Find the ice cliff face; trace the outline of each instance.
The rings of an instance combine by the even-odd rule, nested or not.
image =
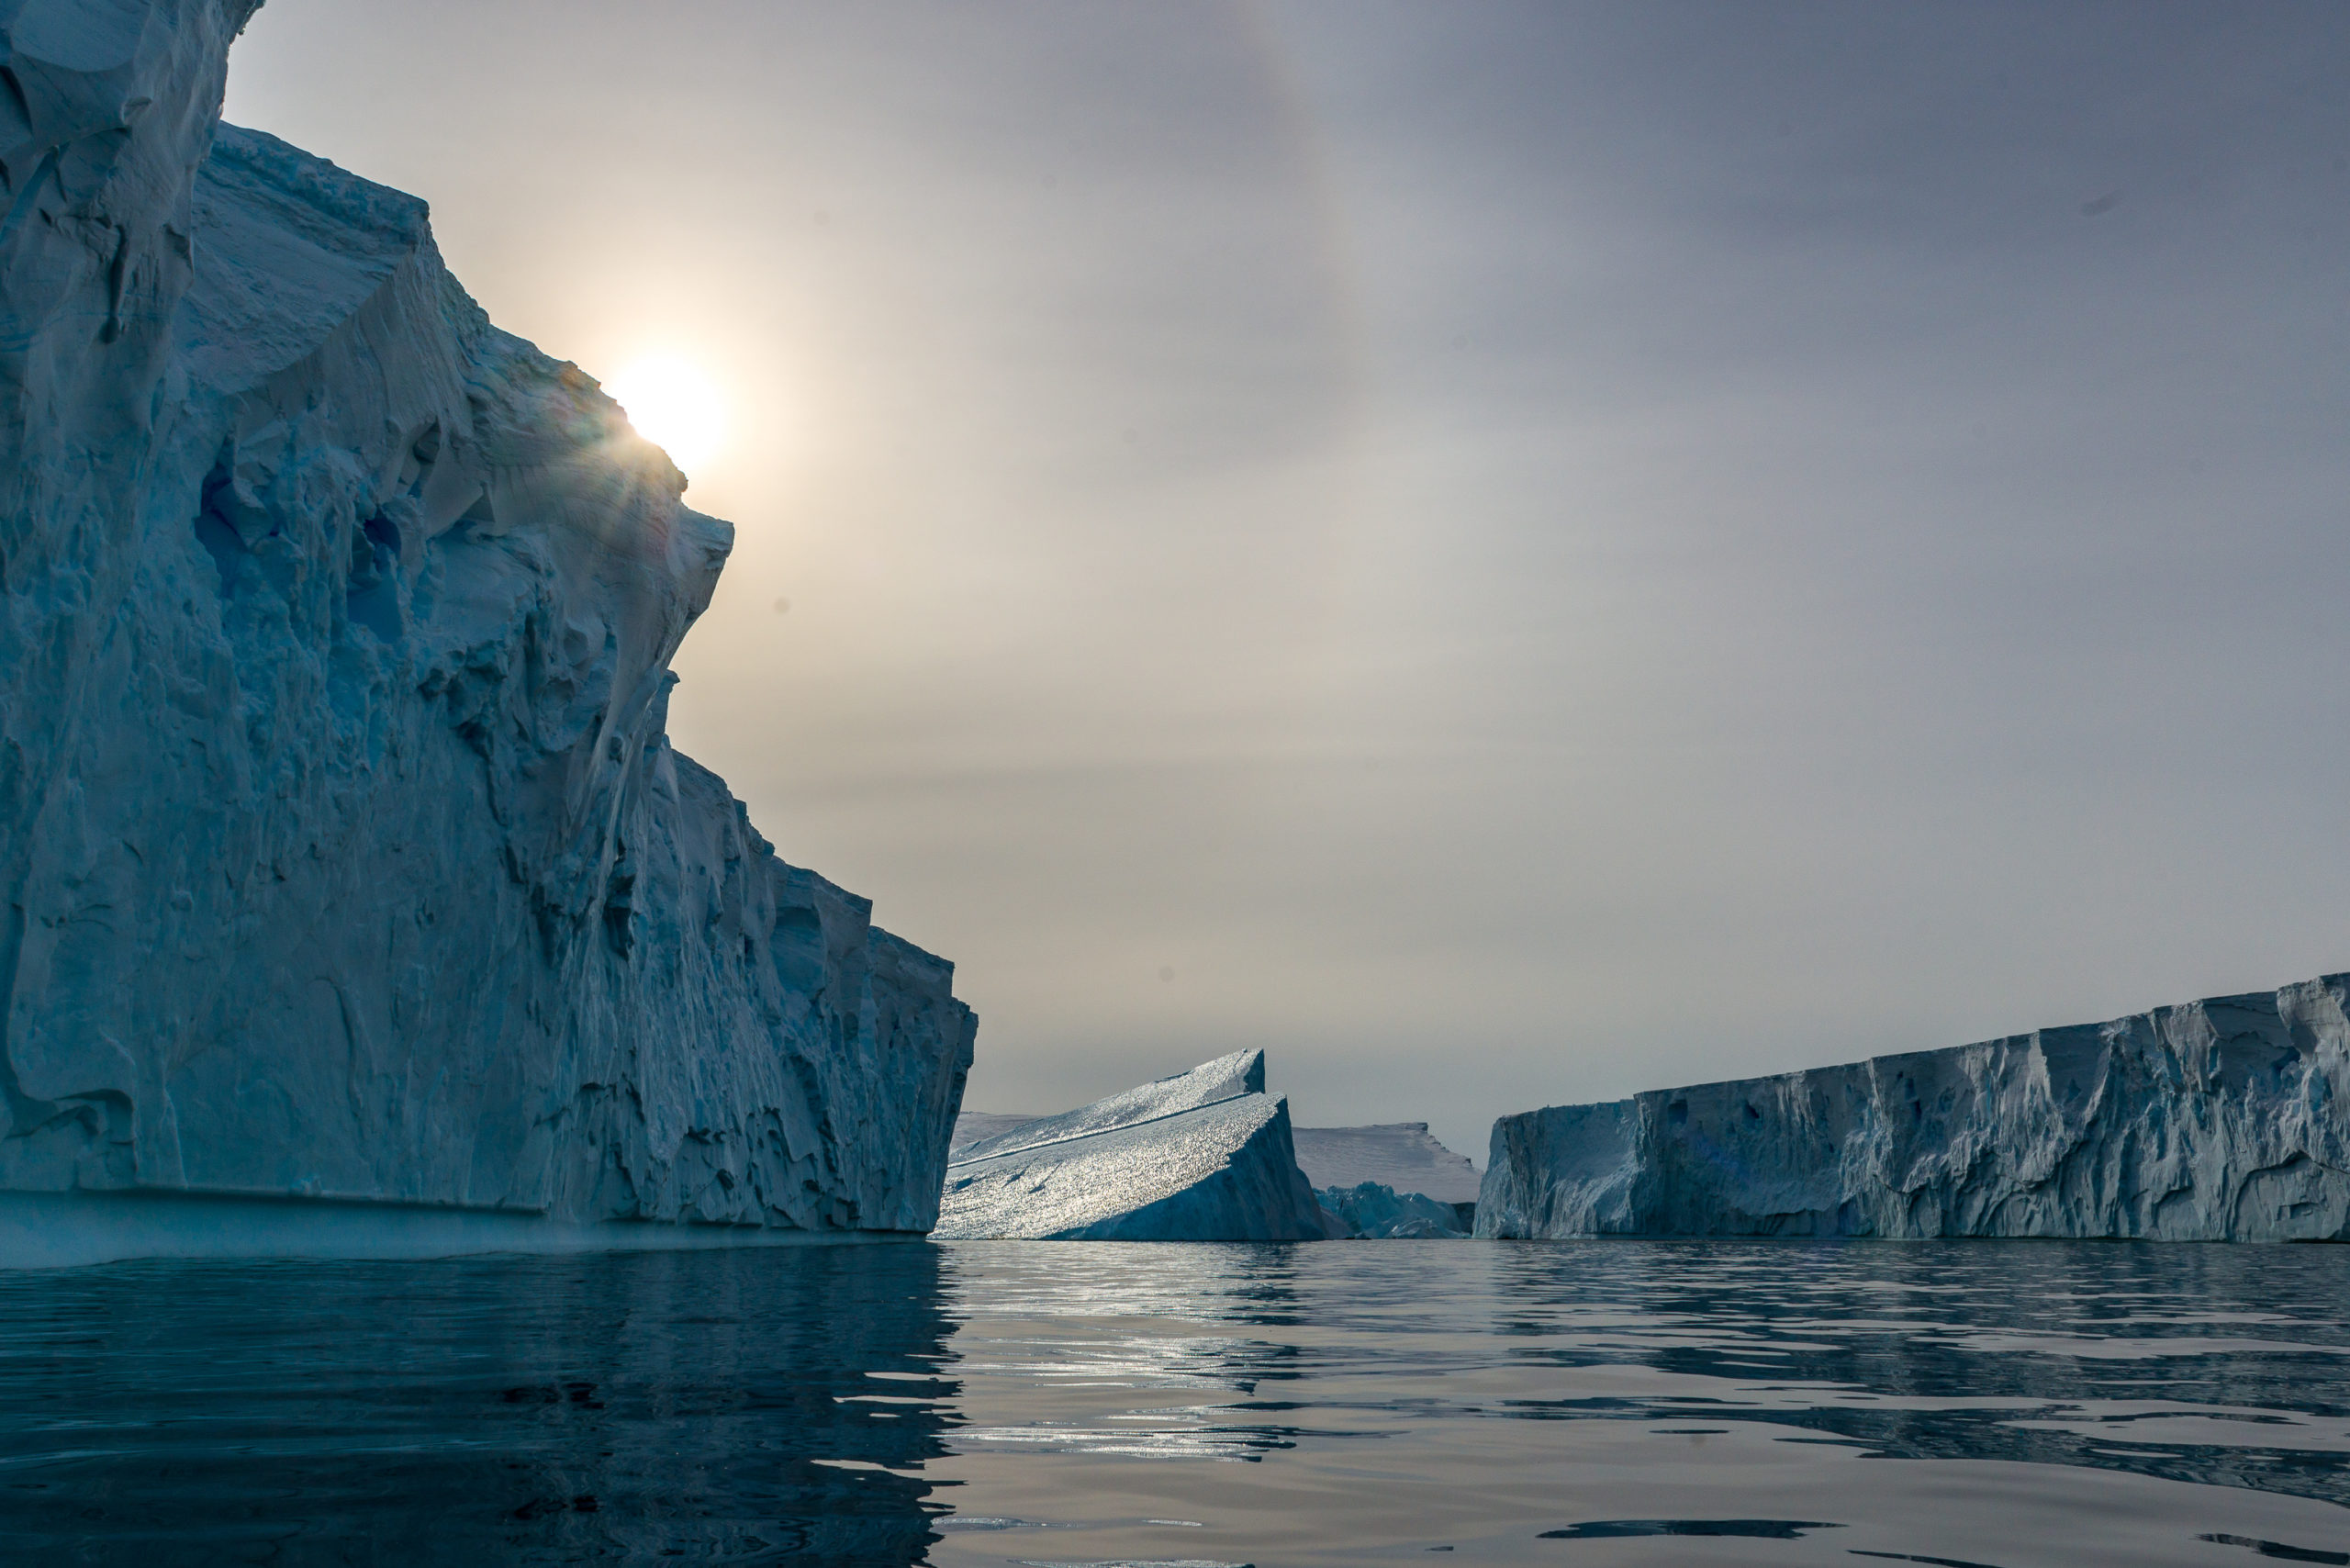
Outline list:
[[[671,750],[664,730],[671,655],[711,594],[733,530],[681,504],[682,478],[582,373],[493,328],[440,263],[421,203],[217,118],[228,46],[253,6],[245,0],[32,0],[0,8],[0,1192],[157,1191],[433,1205],[564,1222],[689,1221],[820,1232],[928,1229],[975,1029],[944,962],[871,926],[867,902],[777,858],[720,780]]]
[[[1324,1238],[1332,1232],[1293,1157],[1286,1101],[1264,1093],[1263,1053],[1247,1050],[1058,1115],[1036,1119],[957,1149],[948,1166],[937,1237],[1123,1240],[1290,1240]]]
[[[1545,1109],[1498,1120],[1477,1215],[1480,1237],[1558,1237],[1595,1234],[2113,1238],[2205,1240],[2350,1239],[2350,976],[2336,975],[2268,992],[2207,1000],[2116,1020],[1771,1078],[1644,1093],[1619,1103]]]

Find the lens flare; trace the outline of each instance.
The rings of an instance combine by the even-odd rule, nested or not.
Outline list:
[[[633,428],[642,437],[664,448],[677,466],[688,474],[716,453],[723,435],[724,409],[714,386],[700,367],[680,357],[659,356],[639,360],[606,383],[604,390],[621,406]]]

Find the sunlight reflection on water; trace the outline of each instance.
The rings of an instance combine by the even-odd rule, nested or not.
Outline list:
[[[1275,1247],[1019,1243],[382,1263],[146,1264],[0,1278],[0,1555],[13,1561],[358,1562],[758,1562],[1304,1564],[1389,1560],[1569,1564],[1921,1562],[2009,1567],[2350,1560],[2350,1249],[2028,1243],[1483,1243],[1427,1241]]]

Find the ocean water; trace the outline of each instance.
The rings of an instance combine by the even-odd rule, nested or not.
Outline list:
[[[1428,1242],[1249,1247],[992,1243],[371,1263],[152,1263],[0,1277],[0,1562],[46,1563],[830,1562],[887,1564],[1814,1564],[2023,1568],[2350,1561],[2350,1249],[2034,1243]]]

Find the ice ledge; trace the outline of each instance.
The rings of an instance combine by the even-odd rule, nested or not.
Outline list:
[[[833,1229],[794,1229],[758,1225],[655,1222],[566,1223],[525,1211],[347,1199],[204,1194],[152,1190],[45,1193],[0,1192],[0,1269],[67,1268],[146,1258],[408,1260],[481,1254],[688,1249],[755,1246],[799,1246],[921,1241],[920,1232]]]

